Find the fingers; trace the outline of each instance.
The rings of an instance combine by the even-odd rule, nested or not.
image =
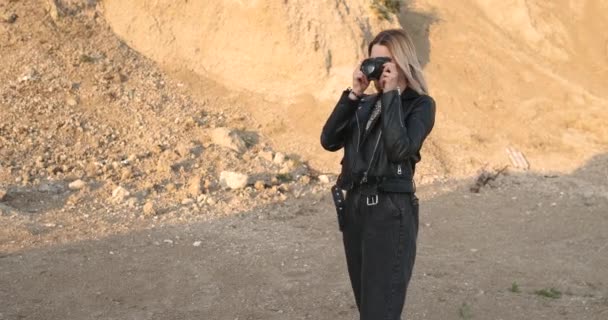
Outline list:
[[[383,73],[396,73],[397,71],[397,67],[395,63],[391,62],[388,62],[383,65]]]

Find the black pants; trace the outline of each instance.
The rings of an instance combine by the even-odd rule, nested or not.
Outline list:
[[[418,199],[412,193],[379,193],[376,198],[362,194],[358,188],[350,191],[346,199],[345,221],[342,230],[348,270],[353,290],[361,320],[396,320],[400,319],[404,306],[407,288],[412,272],[415,260],[416,250],[416,241],[418,229]]]

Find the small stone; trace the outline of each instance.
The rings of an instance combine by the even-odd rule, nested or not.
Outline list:
[[[119,186],[113,190],[111,200],[116,203],[120,203],[125,201],[130,195],[130,192],[121,186]]]
[[[195,241],[193,244],[194,247],[198,247],[201,246],[202,242],[200,241]]]
[[[96,177],[98,173],[98,169],[96,164],[94,163],[88,163],[85,169],[87,176],[92,177]]]
[[[79,190],[83,189],[86,185],[86,182],[83,181],[79,179],[69,183],[69,185],[68,186],[70,190]]]
[[[185,157],[190,154],[191,150],[190,152],[191,149],[188,144],[183,143],[179,143],[176,149],[176,151],[181,157]]]
[[[138,202],[136,197],[132,197],[128,198],[126,202],[129,207],[132,208],[136,207]]]
[[[276,185],[280,183],[279,179],[275,176],[274,175],[271,179],[271,183],[272,185]]]
[[[176,189],[176,185],[174,183],[170,183],[165,186],[166,191],[170,192],[174,192]]]
[[[265,185],[264,181],[260,180],[259,180],[255,182],[254,187],[257,190],[261,190],[265,189]]]
[[[4,199],[7,193],[7,190],[3,188],[0,188],[0,201],[4,201]]]
[[[246,149],[246,145],[243,139],[234,131],[230,129],[221,127],[223,128],[217,128],[212,130],[211,135],[212,140],[214,144],[222,147],[227,148],[240,153],[244,152]]]
[[[12,24],[17,21],[18,15],[14,13],[11,14],[6,18],[6,22],[10,24]]]
[[[182,200],[181,204],[184,205],[190,205],[194,203],[195,201],[193,199],[189,198],[186,198]]]
[[[311,180],[309,176],[305,175],[301,176],[299,180],[300,182],[301,183],[305,185],[309,184]]]
[[[170,244],[172,245],[173,244],[173,240],[170,239],[166,239],[162,241],[165,243]]]
[[[200,194],[202,193],[201,178],[200,176],[195,176],[191,177],[188,183],[188,192],[190,196],[196,197]]]
[[[285,161],[285,155],[283,153],[279,152],[277,152],[274,157],[273,162],[280,165],[284,163]]]
[[[76,99],[72,97],[71,97],[67,99],[66,102],[68,106],[73,107],[77,106],[78,103]]]
[[[246,187],[249,179],[248,175],[243,174],[235,172],[223,171],[220,175],[220,185],[224,188],[233,189],[242,189]]]
[[[262,151],[258,153],[258,157],[265,160],[269,162],[272,162],[273,160],[273,153],[270,151]]]
[[[583,204],[588,207],[591,207],[595,205],[595,193],[592,191],[586,190],[588,191],[583,192]]]
[[[326,175],[319,175],[319,177],[318,177],[320,182],[324,184],[329,184],[330,182],[330,180],[328,176]]]
[[[3,216],[10,215],[12,208],[3,204],[0,203],[0,216]]]
[[[131,178],[133,174],[132,173],[132,169],[129,167],[125,167],[127,168],[123,168],[121,174],[121,181],[125,181]]]
[[[21,76],[19,77],[18,81],[21,82],[31,81],[35,81],[40,79],[40,74],[35,69],[31,68],[28,71]]]
[[[143,207],[143,212],[145,216],[153,216],[157,214],[157,211],[155,206],[153,202],[151,201],[147,201]]]

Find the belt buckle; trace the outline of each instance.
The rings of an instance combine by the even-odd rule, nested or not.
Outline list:
[[[367,206],[374,206],[378,204],[379,203],[379,199],[378,195],[370,195],[366,197],[366,200]]]

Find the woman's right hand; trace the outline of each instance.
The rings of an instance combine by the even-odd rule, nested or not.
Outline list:
[[[366,76],[363,73],[360,69],[360,68],[362,61],[357,65],[357,66],[354,72],[353,73],[353,84],[352,89],[354,93],[358,96],[361,96],[363,93],[368,87],[370,83]]]

